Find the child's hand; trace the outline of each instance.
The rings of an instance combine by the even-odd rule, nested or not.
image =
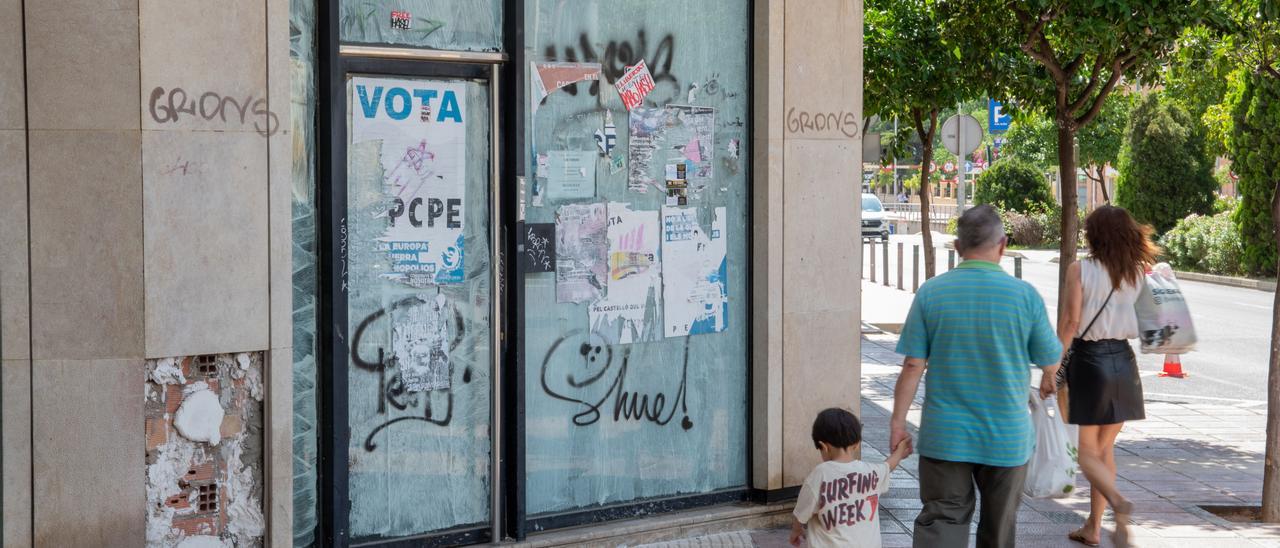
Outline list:
[[[910,455],[913,451],[912,439],[909,437],[900,441],[893,451],[893,455],[899,459],[904,459]]]
[[[790,534],[789,543],[793,546],[799,547],[804,537],[804,526],[797,521],[793,520],[792,528]]]

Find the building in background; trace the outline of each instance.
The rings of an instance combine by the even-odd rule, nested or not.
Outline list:
[[[789,498],[817,459],[807,432],[817,410],[859,406],[859,289],[833,282],[859,263],[857,180],[861,164],[861,1],[760,0],[710,4],[665,0],[405,0],[382,2],[279,0],[132,2],[78,7],[0,0],[0,285],[4,546],[175,546],[194,539],[237,546],[450,545],[543,538],[571,526],[604,524],[573,533],[608,540],[610,522],[755,500],[705,528],[782,522],[789,514],[771,503]],[[656,525],[624,532],[654,539],[679,533]]]

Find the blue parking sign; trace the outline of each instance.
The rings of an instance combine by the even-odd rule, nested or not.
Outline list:
[[[1011,116],[1003,112],[1003,103],[989,98],[988,108],[988,124],[989,132],[993,133],[1004,132],[1008,130],[1011,122]]]

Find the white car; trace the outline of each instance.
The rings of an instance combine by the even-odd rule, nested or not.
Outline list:
[[[864,193],[862,197],[862,211],[861,232],[863,238],[879,237],[883,241],[889,241],[889,223],[885,216],[884,208],[880,200],[874,194]]]

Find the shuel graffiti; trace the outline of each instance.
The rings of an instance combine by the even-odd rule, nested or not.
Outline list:
[[[672,379],[668,389],[655,392],[628,391],[626,387],[632,352],[631,346],[617,348],[598,333],[575,329],[553,342],[543,359],[540,376],[540,385],[546,395],[573,405],[572,424],[579,426],[588,426],[596,423],[609,412],[614,422],[629,421],[642,421],[665,427],[680,415],[680,427],[686,431],[693,428],[694,423],[689,414],[687,399],[687,381],[689,350],[688,339],[685,340],[680,374],[678,380]]]

